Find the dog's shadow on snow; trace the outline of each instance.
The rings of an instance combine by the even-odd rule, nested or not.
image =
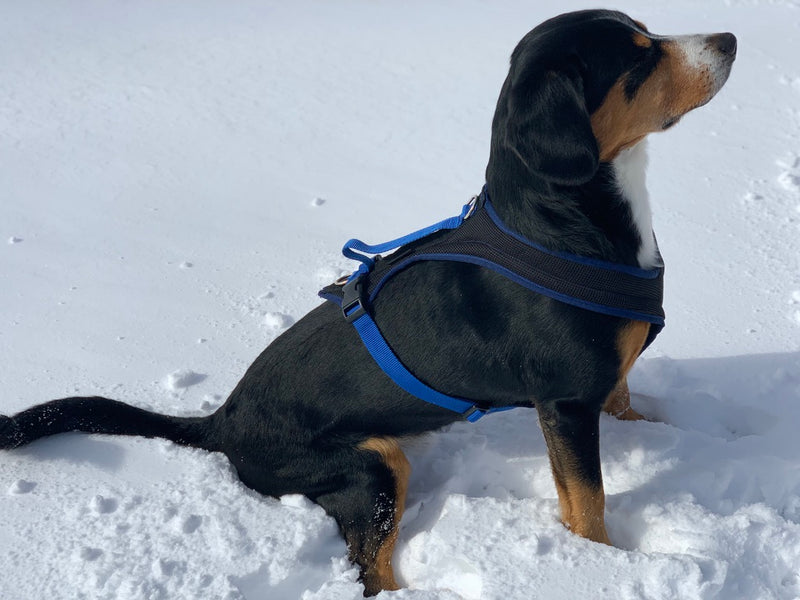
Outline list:
[[[745,480],[752,473],[737,473],[734,445],[739,439],[768,435],[784,421],[800,422],[800,352],[679,360],[656,358],[639,360],[628,380],[633,391],[632,405],[652,421],[623,422],[606,415],[601,418],[601,454],[607,498],[607,523],[615,545],[627,549],[637,548],[646,525],[639,514],[647,505],[664,503],[688,493],[712,511],[726,513],[748,503],[763,501],[756,486]],[[400,545],[439,522],[448,496],[456,493],[475,498],[553,498],[554,516],[558,511],[555,489],[551,478],[546,446],[539,428],[535,410],[519,409],[486,417],[475,424],[459,423],[409,445],[405,450],[412,465],[406,513],[401,526]],[[652,469],[637,468],[637,455],[664,458],[655,475],[643,474]],[[709,489],[709,473],[728,482],[725,489]],[[748,444],[764,452],[767,460],[772,444]],[[792,442],[794,455],[800,455],[800,435]]]
[[[123,446],[115,441],[81,433],[65,433],[37,440],[29,445],[15,450],[21,455],[38,461],[49,462],[63,461],[72,464],[89,465],[110,472],[117,472],[124,464],[126,451]]]

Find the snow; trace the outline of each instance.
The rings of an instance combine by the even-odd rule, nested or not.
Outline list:
[[[218,407],[260,349],[318,303],[315,291],[353,268],[337,251],[350,236],[382,242],[455,213],[482,184],[492,114],[511,48],[536,23],[561,11],[587,7],[580,2],[464,1],[421,2],[201,0],[190,3],[37,0],[4,5],[0,22],[0,240],[0,388],[0,413],[8,414],[65,394],[100,394],[171,414],[202,415]],[[651,138],[648,183],[656,232],[667,267],[666,302],[668,326],[633,369],[634,406],[659,422],[626,423],[603,417],[601,439],[609,534],[616,547],[598,545],[572,535],[558,522],[558,503],[535,413],[516,411],[452,428],[419,441],[407,451],[414,470],[394,563],[405,589],[381,597],[420,600],[548,598],[680,599],[800,599],[800,153],[800,67],[797,62],[800,4],[794,0],[659,0],[645,4],[622,0],[614,4],[660,33],[735,32],[740,52],[729,82],[716,99],[668,132]],[[6,600],[97,598],[355,599],[362,593],[333,521],[303,497],[264,498],[242,486],[224,457],[160,441],[67,434],[0,455],[0,597]]]

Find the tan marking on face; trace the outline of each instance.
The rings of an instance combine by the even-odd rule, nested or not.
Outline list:
[[[636,20],[633,20],[634,24],[642,30],[646,32],[648,32],[648,28],[640,21]]]
[[[632,100],[628,100],[625,94],[626,75],[622,76],[611,89],[601,105],[591,116],[591,125],[598,143],[601,161],[606,162],[613,160],[621,150],[633,146],[651,132],[662,130],[666,122],[677,118],[708,101],[716,92],[709,66],[692,64],[680,44],[672,40],[663,40],[662,45],[663,57],[651,75],[641,86]]]
[[[357,447],[361,450],[376,452],[381,456],[383,462],[393,474],[395,481],[395,508],[393,524],[390,531],[379,547],[375,555],[374,563],[365,569],[363,581],[365,588],[365,592],[371,595],[377,594],[381,590],[396,590],[400,588],[395,579],[391,562],[398,534],[399,524],[405,508],[405,503],[411,467],[397,440],[389,437],[374,437],[363,442]]]

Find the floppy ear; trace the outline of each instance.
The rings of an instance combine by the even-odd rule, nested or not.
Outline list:
[[[506,144],[531,172],[554,183],[566,185],[578,185],[589,181],[597,171],[599,164],[599,151],[592,129],[584,98],[582,80],[577,75],[571,76],[564,71],[551,71],[528,74],[523,80],[512,82],[508,102],[508,116],[506,134]]]

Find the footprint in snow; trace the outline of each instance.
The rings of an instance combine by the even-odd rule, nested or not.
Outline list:
[[[294,322],[294,318],[287,314],[278,312],[269,312],[264,315],[264,325],[270,329],[277,330],[281,330],[290,327]]]
[[[9,495],[21,495],[29,493],[36,487],[36,483],[20,479],[16,481],[9,487],[8,492]]]
[[[795,306],[800,305],[800,290],[796,290],[792,292],[790,301],[789,302],[790,304]],[[796,324],[800,325],[800,310],[795,310],[792,316],[793,319]]]
[[[210,395],[205,395],[203,400],[200,406],[200,409],[205,412],[212,412],[216,410],[222,403],[222,396],[215,394]]]
[[[87,547],[83,547],[80,551],[80,558],[87,562],[92,562],[98,559],[103,554],[102,550],[95,548]]]
[[[344,277],[348,277],[352,274],[352,270],[347,270],[335,265],[328,265],[317,270],[316,274],[315,274],[318,281],[321,285],[327,285],[339,280]]]
[[[108,514],[116,511],[119,504],[117,500],[113,498],[106,498],[101,495],[96,495],[89,501],[89,506],[92,511],[97,514]]]
[[[777,178],[778,183],[786,190],[790,192],[796,193],[800,192],[800,158],[796,156],[792,155],[787,159],[781,159],[775,162],[783,171]]]
[[[165,387],[172,391],[179,391],[202,382],[208,377],[203,374],[197,373],[189,369],[180,369],[168,374],[164,382]]]
[[[199,528],[202,523],[202,517],[195,515],[191,515],[182,521],[181,530],[186,534],[192,534]]]
[[[800,78],[796,77],[790,77],[786,75],[782,75],[777,79],[780,84],[792,87],[794,90],[800,92]]]
[[[181,563],[175,561],[171,561],[163,559],[159,559],[153,563],[153,572],[162,578],[171,577],[175,575],[181,571]]]
[[[778,181],[785,190],[792,192],[796,192],[800,191],[800,176],[787,171],[780,174],[778,178]]]
[[[319,197],[315,197],[310,203],[312,207],[318,207],[323,205],[326,203],[326,199]]]
[[[8,244],[12,245],[15,244],[21,243],[24,239],[14,236],[13,236],[8,239]]]
[[[761,194],[751,191],[744,194],[744,199],[746,203],[750,203],[757,202],[763,200],[763,196]]]

